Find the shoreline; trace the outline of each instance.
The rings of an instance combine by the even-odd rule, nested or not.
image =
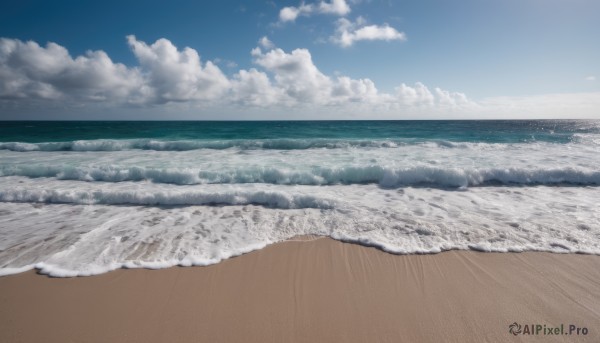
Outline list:
[[[546,341],[561,341],[567,336],[545,335],[513,335],[508,332],[510,323],[585,327],[588,334],[568,337],[577,341],[592,342],[600,339],[600,255],[546,253],[542,252],[498,253],[453,250],[436,254],[393,255],[371,247],[337,241],[324,237],[300,237],[203,267],[175,267],[157,270],[141,269],[121,269],[100,275],[74,278],[52,278],[32,271],[0,277],[0,341],[45,342],[81,341],[90,342],[164,342],[188,342],[211,341],[219,342],[344,341],[350,342],[397,341],[497,341],[542,339]]]

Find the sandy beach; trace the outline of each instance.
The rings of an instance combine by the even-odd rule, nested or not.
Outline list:
[[[466,251],[453,251],[430,255],[392,255],[376,249],[317,237],[306,237],[281,243],[207,267],[177,267],[160,270],[120,270],[97,276],[74,278],[51,278],[31,272],[0,278],[0,341],[5,342],[405,342],[434,342],[569,341],[596,342],[600,337],[600,256],[541,253],[481,253]],[[544,325],[548,328],[573,325],[586,329],[587,335],[511,335],[509,325],[514,322],[523,325]]]
[[[238,1],[26,1],[0,1],[0,343],[375,343],[600,342],[600,25],[600,0],[566,1],[381,1],[339,0]]]

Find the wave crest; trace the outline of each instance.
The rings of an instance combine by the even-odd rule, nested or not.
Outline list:
[[[170,151],[184,151],[202,149],[220,149],[238,148],[242,150],[267,149],[288,150],[323,148],[329,149],[355,147],[364,147],[391,148],[406,144],[410,141],[380,140],[347,140],[325,139],[275,139],[253,140],[183,140],[167,141],[147,139],[134,139],[130,140],[83,140],[63,142],[48,142],[38,143],[10,142],[0,143],[0,149],[20,152],[37,151],[116,151],[136,149],[143,150]]]
[[[379,165],[357,166],[348,166],[336,168],[315,168],[306,171],[269,167],[256,167],[215,171],[208,171],[189,168],[183,169],[163,169],[136,167],[100,166],[94,167],[77,167],[65,165],[9,165],[0,167],[0,176],[51,177],[67,180],[114,182],[131,181],[151,181],[155,183],[178,184],[178,185],[256,183],[294,185],[375,184],[388,188],[405,186],[424,185],[443,187],[469,187],[502,184],[529,185],[542,184],[546,185],[559,184],[600,185],[600,171],[577,167],[545,169],[541,168],[471,168],[419,166],[400,168]]]
[[[66,204],[95,204],[118,205],[167,206],[218,205],[259,205],[272,208],[289,209],[306,208],[329,209],[334,208],[335,200],[300,194],[293,194],[277,191],[234,191],[210,192],[188,191],[157,191],[153,192],[143,191],[113,191],[97,190],[85,191],[49,190],[8,189],[0,191],[0,201],[7,202],[61,203]]]

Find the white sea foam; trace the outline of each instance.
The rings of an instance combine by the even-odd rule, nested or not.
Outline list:
[[[521,185],[544,184],[563,184],[600,185],[600,172],[586,168],[569,167],[544,169],[538,168],[465,168],[422,165],[404,168],[397,168],[375,164],[364,166],[344,166],[337,168],[316,167],[306,171],[297,171],[286,167],[280,168],[257,166],[246,169],[237,169],[217,171],[204,171],[191,168],[177,169],[160,169],[140,167],[123,168],[115,166],[79,167],[68,166],[40,165],[0,166],[0,176],[54,177],[63,180],[98,181],[108,182],[139,181],[147,180],[156,183],[163,183],[183,185],[204,184],[268,183],[273,184],[306,185],[359,184],[375,183],[385,187],[394,187],[416,185],[424,185],[446,187],[468,187],[495,184],[516,184]]]
[[[204,187],[190,187],[182,188],[129,184],[123,183],[111,186],[92,183],[85,184],[57,182],[35,182],[22,180],[18,186],[14,186],[14,178],[1,178],[0,183],[0,202],[62,203],[71,204],[148,205],[158,206],[221,205],[240,205],[255,204],[270,207],[286,209],[301,208],[317,208],[326,209],[334,207],[336,200],[290,191],[283,192],[278,190],[260,189],[256,187],[241,189],[237,187],[217,188],[212,186],[213,191],[208,190]]]
[[[597,205],[600,194],[598,187],[488,187],[459,191],[422,188],[382,189],[374,185],[332,186],[296,186],[262,185],[237,185],[238,191],[251,192],[261,188],[266,193],[280,193],[310,194],[316,198],[337,198],[335,206],[327,209],[319,208],[286,209],[249,205],[213,206],[121,206],[21,203],[2,203],[0,209],[0,274],[16,273],[34,267],[47,274],[55,276],[92,275],[123,267],[163,268],[175,265],[207,265],[299,235],[314,234],[377,247],[392,253],[434,253],[451,249],[506,252],[511,251],[541,251],[600,254],[600,210]],[[93,184],[70,181],[21,179],[25,189],[62,187],[76,189],[94,186],[107,191],[137,186],[133,184]],[[148,184],[152,187],[176,189],[181,186]],[[209,185],[201,187],[230,188],[235,186]]]
[[[324,148],[331,149],[353,147],[376,147],[381,148],[397,146],[416,142],[412,140],[380,140],[316,139],[275,139],[253,140],[182,140],[170,141],[146,139],[112,140],[103,139],[99,140],[85,140],[58,142],[27,143],[21,142],[8,142],[0,143],[0,149],[22,152],[35,151],[116,151],[136,149],[143,150],[170,151],[184,151],[202,149],[223,149],[236,148],[245,150],[260,149],[269,149],[286,150]],[[439,141],[443,145],[453,144]]]
[[[305,140],[217,142],[184,141],[166,142],[147,140],[119,141],[112,140],[57,143],[0,143],[0,275],[12,274],[33,268],[54,276],[92,275],[123,267],[161,268],[176,265],[207,265],[299,235],[315,234],[377,247],[391,253],[433,253],[451,249],[468,249],[482,251],[541,251],[600,254],[600,152],[594,136],[583,135],[571,143],[558,144],[538,142],[510,144],[380,141],[360,141]]]
[[[597,147],[581,144],[553,144],[549,143],[507,144],[463,143],[465,147],[456,149],[429,143],[385,149],[374,147],[348,147],[341,149],[301,150],[243,150],[235,149],[215,150],[163,151],[147,150],[30,152],[26,154],[10,151],[0,151],[0,176],[50,177],[65,180],[116,182],[129,181],[147,181],[184,185],[222,183],[258,183],[312,185],[354,184],[374,183],[384,187],[394,187],[425,184],[438,187],[469,187],[494,184],[534,185],[539,184],[563,184],[600,185],[600,155]]]
[[[577,143],[594,146],[600,146],[600,134],[588,133],[577,133],[573,135],[573,139],[572,140]]]
[[[234,148],[244,150],[282,150],[327,149],[336,149],[357,147],[386,148],[395,148],[410,145],[427,145],[437,147],[468,149],[474,147],[495,147],[503,145],[498,143],[456,142],[445,140],[427,140],[406,138],[402,139],[334,139],[316,138],[306,139],[302,138],[294,139],[254,139],[202,140],[164,140],[141,138],[143,139],[112,139],[82,140],[55,142],[28,143],[24,142],[0,142],[0,150],[7,150],[19,152],[40,151],[105,151],[140,150],[171,151],[185,151],[203,149],[227,149]],[[573,143],[580,143],[600,145],[600,135],[591,133],[587,134],[573,134]],[[536,142],[516,143],[519,144],[531,144]]]

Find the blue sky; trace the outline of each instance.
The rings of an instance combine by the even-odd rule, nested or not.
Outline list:
[[[600,2],[592,0],[490,0],[354,1],[332,0],[324,1],[179,1],[175,2],[157,1],[22,1],[0,4],[0,95],[0,119],[317,119],[487,118],[600,117],[600,19]],[[200,56],[196,63],[184,53],[187,46]],[[110,64],[101,56],[90,52],[103,52]],[[286,13],[299,13],[295,18],[286,17]],[[54,49],[48,46],[49,41],[59,46]]]

